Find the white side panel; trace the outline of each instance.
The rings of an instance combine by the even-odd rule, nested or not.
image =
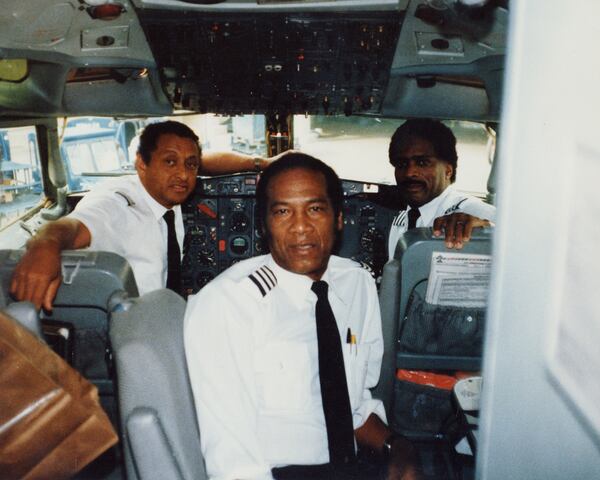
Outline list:
[[[599,294],[600,256],[596,250],[600,244],[600,76],[600,56],[597,49],[600,36],[600,1],[517,0],[511,2],[508,61],[499,155],[498,218],[494,249],[495,258],[484,364],[484,383],[480,445],[477,476],[481,479],[586,480],[600,478],[600,388],[600,309]]]

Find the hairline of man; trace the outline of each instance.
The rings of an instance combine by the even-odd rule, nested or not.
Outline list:
[[[456,149],[456,138],[451,129],[438,120],[424,118],[408,119],[397,128],[391,138],[388,150],[388,155],[390,163],[402,147],[408,141],[413,138],[419,138],[429,143],[432,147],[437,157],[452,166],[453,170],[449,183],[454,183],[456,179],[458,155]]]
[[[152,123],[146,126],[143,130],[139,138],[139,144],[137,149],[137,153],[145,164],[149,164],[152,158],[152,154],[157,148],[160,138],[164,135],[172,134],[182,138],[190,139],[194,142],[198,149],[198,156],[201,157],[202,153],[202,148],[200,144],[199,138],[190,127],[180,122],[171,120],[160,122]]]
[[[284,172],[292,170],[302,170],[313,171],[322,174],[325,180],[326,186],[327,197],[333,207],[334,218],[337,218],[343,211],[343,190],[341,180],[335,171],[329,166],[320,160],[310,155],[299,152],[294,152],[286,155],[281,158],[267,167],[260,176],[256,191],[256,198],[257,212],[262,233],[268,233],[266,222],[268,207],[268,188],[271,181],[278,175]]]

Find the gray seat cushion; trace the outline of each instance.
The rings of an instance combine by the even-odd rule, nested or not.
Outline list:
[[[186,302],[178,295],[169,290],[164,289],[149,293],[131,301],[131,305],[112,314],[110,324],[110,336],[117,372],[118,396],[128,479],[167,479],[201,480],[207,478],[200,448],[200,441],[192,393],[189,383],[183,341],[183,321]]]

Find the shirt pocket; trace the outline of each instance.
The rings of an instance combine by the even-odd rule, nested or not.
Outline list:
[[[255,372],[257,379],[259,402],[260,407],[265,410],[290,411],[306,411],[310,403],[311,381],[313,370],[307,345],[299,343],[287,342],[276,342],[266,346],[255,353]]]
[[[353,350],[347,354],[347,363],[348,367],[346,372],[351,406],[352,412],[361,406],[367,376],[370,351],[371,345],[367,343],[363,344],[353,345]]]

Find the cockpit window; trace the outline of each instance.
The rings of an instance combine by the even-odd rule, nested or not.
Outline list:
[[[295,115],[293,119],[293,148],[317,157],[330,165],[344,179],[377,183],[395,184],[394,171],[388,160],[388,149],[391,136],[403,120],[372,117],[341,116]],[[86,190],[108,176],[130,174],[135,173],[135,158],[139,134],[146,125],[167,118],[117,119],[98,117],[69,118],[62,134],[61,150],[67,171],[69,188],[72,192]],[[235,151],[257,156],[267,156],[266,121],[264,115],[225,116],[210,114],[198,114],[172,117],[189,125],[199,135],[204,151]],[[486,185],[490,170],[488,147],[488,134],[483,124],[461,121],[446,121],[457,137],[458,163],[456,187],[460,190],[484,197],[487,192]]]
[[[117,120],[106,117],[75,117],[64,119],[60,129],[60,151],[66,172],[68,189],[72,192],[87,190],[93,185],[107,176],[134,173],[133,160],[128,157],[127,142],[131,140],[124,135],[125,126],[130,123],[136,124],[144,121],[132,120]]]
[[[111,171],[119,169],[118,152],[115,142],[108,140],[101,140],[90,142],[81,142],[65,146],[69,158],[77,159],[72,163],[72,173],[78,175],[88,173],[94,173]]]
[[[352,180],[391,184],[395,183],[393,167],[388,163],[388,150],[390,139],[396,128],[404,122],[400,119],[387,119],[374,117],[342,116],[310,116],[296,115],[294,119],[294,148],[321,159],[334,168],[340,177]],[[447,121],[446,123],[453,131],[457,139],[458,163],[456,187],[460,190],[484,197],[487,192],[487,181],[491,167],[488,152],[488,134],[483,124],[463,121]]]
[[[0,229],[17,219],[40,202],[43,192],[36,136],[36,131],[34,125],[24,127],[0,128]]]

